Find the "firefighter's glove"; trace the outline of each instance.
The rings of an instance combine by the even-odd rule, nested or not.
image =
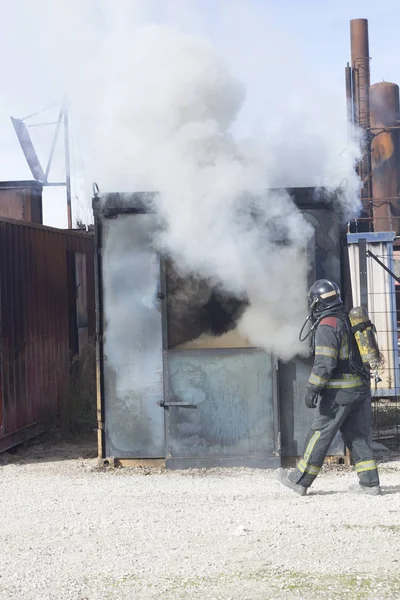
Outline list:
[[[309,389],[306,391],[305,398],[305,403],[308,408],[314,408],[316,407],[318,402],[319,393],[320,392]]]

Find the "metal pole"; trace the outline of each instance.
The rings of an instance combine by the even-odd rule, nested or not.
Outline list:
[[[353,123],[353,114],[352,91],[352,70],[348,62],[345,71],[346,93],[347,117],[349,123]]]
[[[47,184],[50,171],[52,163],[57,142],[60,128],[63,117],[63,107],[62,107],[57,121],[56,123],[56,127],[53,138],[48,162],[45,173],[45,183]]]
[[[391,276],[399,285],[400,283],[400,278],[395,275],[375,254],[368,250],[367,252],[367,256],[372,258]]]
[[[359,241],[359,262],[360,284],[360,303],[362,307],[368,310],[368,284],[367,261],[366,239],[362,237]]]
[[[70,165],[69,140],[69,115],[68,100],[67,96],[64,96],[64,102],[63,100],[64,110],[64,133],[65,155],[66,186],[67,204],[68,225],[68,229],[72,229],[72,217],[71,194],[71,188]]]

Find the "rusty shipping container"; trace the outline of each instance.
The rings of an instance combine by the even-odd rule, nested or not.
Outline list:
[[[45,430],[51,419],[58,413],[62,396],[68,382],[70,355],[77,353],[88,338],[94,334],[94,303],[93,236],[85,232],[55,229],[35,224],[0,218],[0,356],[1,364],[0,377],[0,452],[5,450]]]

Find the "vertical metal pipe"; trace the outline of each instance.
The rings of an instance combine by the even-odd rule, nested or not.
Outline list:
[[[352,92],[352,70],[348,62],[345,71],[346,93],[347,118],[349,123],[353,123],[353,115]]]
[[[59,132],[63,118],[64,108],[63,106],[60,111],[55,130],[53,137],[48,163],[46,167],[45,176],[45,183],[48,183],[48,178],[50,171],[55,151],[58,139]]]
[[[68,225],[68,229],[72,229],[72,218],[71,195],[71,188],[70,165],[69,136],[69,113],[68,100],[66,96],[64,96],[64,134],[65,156],[66,185],[67,205]]]
[[[369,104],[370,72],[368,26],[368,19],[355,19],[350,21],[351,45],[352,92],[353,96],[353,106],[354,122],[360,126],[363,130],[365,135],[362,149],[363,157],[358,167],[358,173],[364,185],[361,194],[364,208],[370,213],[369,206],[372,195],[370,143],[369,142],[370,113]]]
[[[399,86],[389,82],[382,82],[371,86],[370,90],[371,130],[373,137],[371,145],[372,155],[373,212],[374,231],[394,231],[399,232],[400,228],[397,222],[393,227],[392,220],[392,212],[396,212],[400,190],[400,178],[399,173],[400,163],[399,140],[399,130],[391,128],[396,127],[399,114]]]
[[[366,239],[362,237],[359,241],[359,262],[360,284],[360,302],[361,306],[368,310],[368,283],[367,262]]]
[[[104,381],[103,376],[104,372],[103,357],[103,292],[102,269],[102,241],[104,222],[100,215],[100,198],[97,184],[94,184],[93,212],[94,218],[94,275],[95,297],[95,315],[96,319],[95,328],[96,352],[96,394],[97,416],[97,428],[98,458],[106,458],[105,433],[104,424],[105,420],[104,407]]]

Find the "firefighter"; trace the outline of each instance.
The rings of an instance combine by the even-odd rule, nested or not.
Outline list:
[[[371,447],[368,441],[369,433],[365,417],[365,402],[368,401],[370,392],[369,375],[363,367],[347,314],[343,304],[338,286],[333,282],[323,279],[314,283],[309,292],[310,319],[313,324],[310,331],[310,345],[314,354],[314,364],[306,387],[305,403],[308,408],[315,409],[318,403],[317,414],[306,439],[304,454],[295,470],[289,473],[283,469],[278,469],[277,474],[279,481],[300,495],[304,495],[319,473],[330,445],[339,430],[352,456],[360,483],[350,486],[350,491],[364,494],[377,495],[381,492],[377,467]]]

